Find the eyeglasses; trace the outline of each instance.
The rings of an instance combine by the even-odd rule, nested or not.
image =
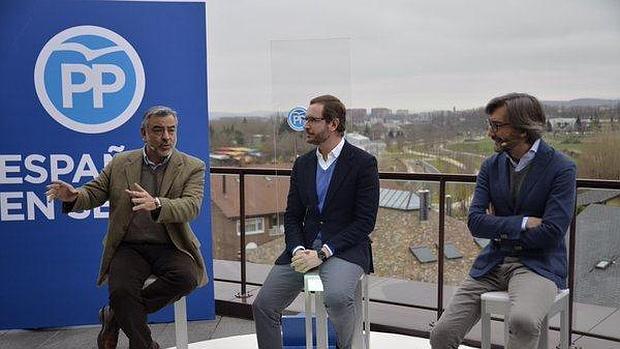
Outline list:
[[[488,127],[494,132],[498,132],[500,128],[506,126],[510,125],[510,123],[502,123],[491,121],[489,118],[488,121]]]
[[[304,116],[300,119],[305,123],[303,124],[310,123],[315,123],[321,120],[325,120],[325,118],[320,118]]]

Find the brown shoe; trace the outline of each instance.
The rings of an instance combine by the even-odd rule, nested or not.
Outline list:
[[[99,319],[102,325],[101,330],[98,335],[97,340],[98,349],[116,349],[117,345],[120,327],[114,317],[114,313],[108,304],[99,310]]]

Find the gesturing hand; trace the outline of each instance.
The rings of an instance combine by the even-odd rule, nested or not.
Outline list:
[[[296,253],[292,259],[291,267],[297,272],[304,273],[318,266],[322,263],[321,259],[317,257],[317,252],[313,250],[303,250]]]
[[[78,195],[78,191],[70,184],[60,180],[50,182],[52,183],[46,186],[47,190],[45,194],[48,198],[48,202],[53,200],[58,199],[64,202],[71,202],[77,199]]]
[[[149,211],[155,210],[157,207],[157,203],[155,199],[144,189],[137,183],[133,183],[136,190],[125,189],[126,193],[130,194],[131,200],[134,205],[132,209],[134,211],[144,210]]]

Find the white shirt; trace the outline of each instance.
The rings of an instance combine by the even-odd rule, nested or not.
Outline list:
[[[511,162],[515,168],[515,172],[519,172],[525,168],[534,158],[539,147],[540,141],[540,139],[537,139],[531,147],[526,154],[525,154],[520,158],[518,163],[515,162],[510,156],[508,157]]]
[[[329,152],[327,156],[327,160],[325,160],[323,156],[320,152],[318,146],[316,150],[316,154],[318,161],[319,166],[324,170],[326,170],[336,161],[340,154],[343,148],[345,141],[344,136],[339,143]]]

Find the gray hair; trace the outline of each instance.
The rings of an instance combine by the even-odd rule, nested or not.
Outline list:
[[[486,105],[485,112],[490,115],[501,107],[506,106],[508,121],[515,129],[526,133],[529,144],[533,144],[537,139],[541,138],[546,126],[546,118],[541,103],[533,96],[523,93],[512,93],[494,98]]]
[[[148,121],[152,116],[160,117],[164,117],[170,115],[174,116],[178,121],[178,119],[177,112],[169,107],[165,106],[154,106],[150,108],[149,108],[144,115],[141,124],[141,129],[145,129]]]

